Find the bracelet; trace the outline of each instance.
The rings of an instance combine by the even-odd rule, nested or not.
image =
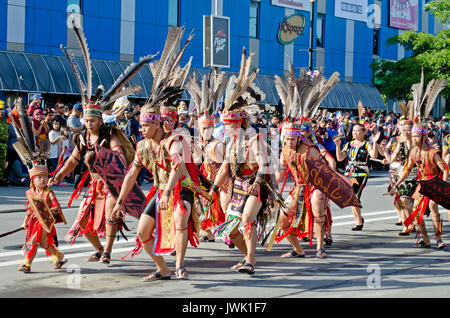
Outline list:
[[[170,197],[170,195],[169,191],[164,190],[162,194],[162,196]]]
[[[118,199],[117,202],[118,205],[123,206],[124,202],[124,200],[122,199]]]
[[[214,184],[212,187],[213,192],[217,192],[220,188],[216,185]]]

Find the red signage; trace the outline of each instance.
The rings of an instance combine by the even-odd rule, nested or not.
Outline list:
[[[390,0],[390,26],[401,29],[409,30],[413,30],[417,31],[418,29],[419,0]]]

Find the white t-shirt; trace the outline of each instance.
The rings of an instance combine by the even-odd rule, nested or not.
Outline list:
[[[66,153],[64,154],[64,158],[62,159],[66,160],[71,154],[69,139],[67,138],[63,139],[62,140],[62,144],[61,149],[64,149],[64,147],[67,147]]]
[[[57,142],[53,144],[50,144],[50,152],[49,159],[53,159],[58,158],[58,154],[59,148],[58,150],[59,144],[59,142]],[[61,136],[61,133],[59,131],[51,130],[49,134],[49,138],[50,142],[53,142],[57,137]]]

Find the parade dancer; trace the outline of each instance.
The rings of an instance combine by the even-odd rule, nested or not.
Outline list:
[[[410,152],[407,164],[404,168],[403,175],[396,183],[391,191],[392,192],[395,190],[399,191],[399,187],[402,183],[409,175],[414,167],[418,166],[420,180],[429,180],[436,176],[446,182],[448,178],[448,167],[439,154],[439,150],[433,148],[427,143],[428,131],[425,124],[415,124],[412,130],[412,140],[414,147]],[[431,247],[430,240],[428,236],[423,217],[431,212],[433,225],[435,230],[435,238],[438,248],[441,249],[445,247],[445,245],[441,238],[442,232],[442,223],[436,202],[421,194],[416,193],[416,199],[414,202],[414,210],[404,223],[408,227],[416,217],[419,230],[422,235],[423,239],[419,242],[418,247]]]
[[[447,85],[446,81],[442,79],[434,79],[429,82],[425,91],[423,90],[424,82],[424,75],[422,70],[421,82],[412,85],[411,90],[413,95],[414,123],[411,136],[414,147],[409,154],[408,161],[403,170],[403,174],[395,184],[391,192],[398,191],[403,181],[405,181],[412,172],[414,167],[417,166],[418,170],[417,180],[430,180],[436,177],[446,182],[448,178],[448,166],[439,154],[439,150],[432,147],[428,140],[428,129],[426,124],[419,123],[421,120],[428,117],[439,94]],[[415,246],[427,248],[431,246],[430,240],[427,233],[423,217],[431,212],[433,225],[435,230],[435,238],[438,248],[443,249],[445,245],[441,238],[442,232],[442,223],[438,209],[438,203],[421,193],[422,184],[416,188],[416,193],[412,196],[415,198],[413,210],[409,217],[405,220],[404,225],[408,227],[416,219],[420,233],[424,238]],[[444,194],[437,191],[434,194],[436,198]]]
[[[53,256],[54,269],[60,269],[67,261],[64,257],[64,253],[58,250],[55,240],[56,236],[55,224],[62,223],[67,224],[55,194],[47,185],[49,174],[46,162],[49,156],[50,144],[48,140],[41,140],[38,144],[32,134],[33,128],[28,116],[22,103],[21,99],[15,99],[15,106],[18,111],[19,117],[17,123],[13,115],[11,118],[11,122],[18,139],[13,145],[22,162],[28,168],[31,182],[30,189],[25,192],[28,200],[26,206],[26,215],[21,227],[26,230],[26,241],[23,247],[25,258],[23,264],[17,269],[28,274],[31,270],[31,265],[37,252],[38,245],[45,250],[47,256]]]
[[[410,151],[413,147],[412,138],[411,140],[412,121],[407,117],[409,113],[406,102],[400,105],[403,111],[404,117],[400,122],[400,136],[393,138],[387,145],[383,151],[386,159],[390,165],[390,169],[389,173],[390,179],[389,191],[403,174],[403,169],[407,163]],[[412,212],[412,204],[414,200],[412,196],[417,186],[417,167],[414,167],[409,176],[402,184],[397,187],[394,201],[394,205],[400,218],[400,222],[404,229],[398,234],[401,236],[405,236],[416,230],[414,226],[407,227],[403,224]],[[412,107],[412,103],[408,104]]]
[[[346,157],[348,160],[344,174],[353,184],[353,189],[359,200],[361,198],[362,192],[366,185],[369,175],[368,162],[369,158],[377,158],[378,152],[378,146],[377,142],[381,135],[379,131],[375,137],[373,145],[369,141],[365,140],[366,130],[360,123],[353,125],[353,134],[354,140],[346,144],[341,151],[341,139],[339,138],[334,139],[336,146],[336,156],[338,161],[343,161]],[[361,207],[352,206],[352,211],[357,225],[351,229],[354,231],[360,231],[363,229],[364,219],[361,214]]]
[[[232,189],[231,200],[226,211],[227,217],[224,223],[215,228],[214,233],[232,242],[245,256],[244,260],[232,267],[242,273],[254,274],[256,261],[255,255],[257,240],[257,221],[261,219],[264,210],[268,204],[268,184],[274,187],[267,152],[268,148],[261,135],[249,127],[248,116],[246,112],[250,105],[264,99],[265,95],[257,86],[252,83],[258,73],[258,69],[249,74],[253,53],[246,57],[245,47],[242,52],[241,65],[239,76],[233,76],[229,79],[225,93],[224,106],[222,115],[226,130],[231,139],[226,146],[225,160],[220,168],[210,193],[212,197],[220,188],[229,176]],[[240,231],[239,227],[242,220],[245,230],[244,236]]]
[[[49,182],[50,186],[58,183],[79,165],[80,161],[84,159],[88,168],[69,201],[69,208],[73,200],[77,199],[82,192],[85,181],[89,179],[88,188],[79,208],[76,220],[65,238],[73,243],[78,236],[85,235],[96,251],[86,261],[99,261],[106,264],[110,263],[112,249],[117,230],[123,231],[124,223],[111,220],[111,213],[116,201],[114,196],[117,191],[108,179],[97,169],[93,169],[93,163],[108,155],[112,161],[109,166],[101,168],[115,174],[115,179],[127,171],[117,171],[131,163],[134,156],[134,150],[131,143],[126,137],[121,130],[114,127],[106,127],[102,120],[103,108],[109,105],[119,98],[139,91],[140,87],[132,86],[122,89],[140,69],[150,61],[155,56],[148,56],[140,59],[139,63],[133,63],[125,70],[108,91],[104,92],[104,88],[100,86],[92,96],[92,83],[91,64],[86,39],[82,30],[78,27],[73,19],[73,29],[78,40],[84,58],[87,71],[86,84],[83,83],[71,56],[60,46],[72,66],[79,85],[85,121],[86,131],[74,136],[76,147],[61,169]],[[101,244],[99,237],[106,236],[106,247]],[[138,217],[139,211],[133,216]]]
[[[217,106],[223,94],[227,80],[223,72],[215,75],[211,70],[207,76],[203,76],[200,87],[196,73],[187,81],[186,88],[190,94],[198,110],[198,127],[199,137],[193,146],[193,158],[196,165],[199,166],[202,172],[213,185],[221,165],[224,161],[225,149],[224,143],[220,140],[213,137],[214,119],[213,114],[217,113]],[[212,242],[216,240],[211,229],[221,224],[225,221],[225,212],[229,199],[227,194],[228,182],[226,182],[219,191],[214,193],[212,204],[200,198],[201,202],[202,213],[200,217],[201,223],[201,228],[205,234],[200,240]]]
[[[209,200],[206,186],[198,169],[192,161],[189,142],[181,135],[172,130],[168,117],[162,116],[160,107],[165,104],[172,105],[180,97],[183,91],[183,86],[190,68],[190,61],[182,69],[179,65],[180,59],[193,35],[189,36],[182,50],[177,55],[174,48],[179,47],[185,29],[180,27],[171,27],[169,31],[164,50],[159,61],[151,64],[154,80],[151,94],[146,103],[141,109],[140,121],[146,138],[138,143],[134,161],[124,180],[117,203],[113,211],[114,218],[120,218],[123,203],[142,168],[146,169],[153,175],[154,183],[148,197],[148,201],[139,221],[137,243],[135,249],[131,252],[133,256],[138,254],[144,249],[152,258],[158,269],[141,280],[147,282],[170,279],[170,271],[164,260],[163,255],[169,255],[176,250],[176,277],[180,279],[188,279],[188,273],[184,266],[185,257],[188,241],[193,246],[197,248],[198,212],[193,200],[201,194]]]
[[[323,149],[322,153],[318,146],[311,141],[315,139],[311,132],[311,125],[308,118],[313,116],[317,110],[319,105],[329,92],[339,81],[339,73],[334,73],[328,82],[322,75],[312,77],[302,68],[299,78],[295,78],[295,70],[291,62],[290,72],[286,75],[287,81],[275,75],[275,82],[278,93],[284,106],[285,123],[283,125],[284,144],[280,157],[280,168],[276,175],[277,183],[283,182],[289,172],[293,175],[295,184],[285,202],[287,208],[283,209],[278,221],[280,225],[280,233],[276,233],[275,241],[279,242],[286,238],[293,247],[291,251],[282,255],[283,258],[306,257],[298,239],[309,236],[312,245],[313,229],[317,240],[317,258],[327,258],[324,246],[324,237],[331,224],[331,215],[328,208],[328,199],[325,193],[309,183],[308,178],[310,172],[305,160],[322,160],[334,170],[336,165],[334,159]]]

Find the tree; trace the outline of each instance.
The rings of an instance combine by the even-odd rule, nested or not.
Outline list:
[[[443,90],[442,94],[448,101],[450,97],[450,30],[443,30],[435,36],[431,34],[422,32],[408,31],[390,38],[386,42],[387,46],[398,44],[411,51],[412,55],[398,61],[376,60],[370,65],[374,71],[374,82],[378,89],[389,98],[397,100],[410,100],[412,96],[410,91],[411,85],[420,81],[422,67],[425,75],[425,84],[430,80],[434,78],[445,78],[448,84],[447,88]],[[430,1],[427,5],[427,10],[435,16],[439,17],[439,21],[449,22],[450,1],[446,0]],[[450,103],[446,102],[448,108]]]
[[[425,11],[429,12],[430,13],[442,24],[449,24],[450,22],[450,2],[447,0],[433,0],[435,1],[430,1],[426,4],[425,5]]]

